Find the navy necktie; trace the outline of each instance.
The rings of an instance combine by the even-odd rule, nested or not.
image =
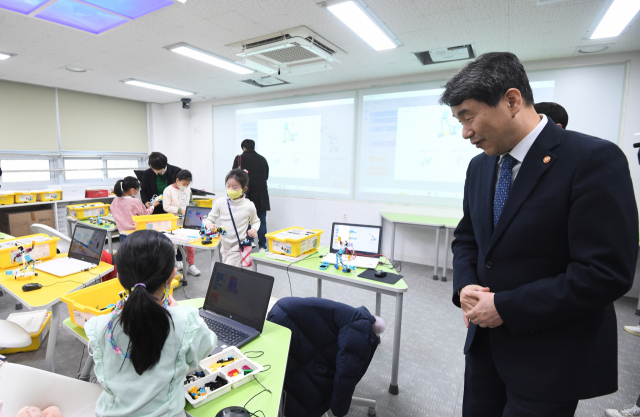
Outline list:
[[[499,176],[494,196],[493,217],[494,228],[495,228],[508,196],[510,190],[512,174],[512,170],[515,160],[510,154],[505,154],[502,159],[501,167],[499,172]]]

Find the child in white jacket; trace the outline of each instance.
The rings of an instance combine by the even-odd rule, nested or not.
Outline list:
[[[244,195],[248,188],[249,178],[246,171],[239,169],[234,169],[227,174],[225,181],[228,197],[216,199],[208,216],[204,221],[205,226],[208,230],[218,226],[226,228],[227,234],[221,237],[221,252],[223,259],[223,263],[234,266],[242,267],[242,257],[241,252],[231,216],[232,213],[240,241],[246,240],[248,236],[255,239],[260,223],[254,203],[247,199]],[[247,228],[251,224],[251,229]]]

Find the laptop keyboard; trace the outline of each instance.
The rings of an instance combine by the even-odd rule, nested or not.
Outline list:
[[[236,345],[243,340],[248,337],[248,334],[242,332],[224,324],[206,317],[202,317],[209,328],[211,330],[215,333],[217,337],[228,345]]]

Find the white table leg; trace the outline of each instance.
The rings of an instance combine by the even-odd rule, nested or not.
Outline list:
[[[84,364],[81,372],[78,378],[83,381],[89,382],[90,378],[91,371],[93,368],[94,364],[93,357],[89,354]]]
[[[391,224],[391,235],[390,237],[391,241],[390,254],[391,260],[390,258],[391,263],[393,263],[395,258],[394,252],[395,246],[395,232],[396,226],[395,222],[390,222]]]
[[[67,219],[67,233],[70,238],[72,238],[73,237],[72,222],[70,219]]]
[[[395,319],[394,328],[393,350],[392,359],[392,364],[391,381],[389,389],[389,393],[393,395],[398,395],[399,391],[398,382],[399,365],[400,353],[401,329],[403,304],[403,293],[396,293],[396,300]]]
[[[375,314],[376,316],[380,316],[381,312],[381,293],[376,293],[376,299]]]
[[[438,280],[438,266],[440,235],[440,227],[437,227],[436,230],[435,251],[434,271],[433,276],[433,280]]]
[[[252,263],[251,269],[253,270],[251,271],[257,272],[257,264],[254,260]]]
[[[112,238],[112,231],[107,231],[108,245],[109,253],[113,255]]]
[[[317,298],[322,298],[322,279],[318,278],[317,281]]]
[[[60,320],[60,314],[59,310],[60,306],[60,303],[57,303],[52,306],[52,312],[50,332],[49,331],[48,340],[45,361],[45,369],[50,372],[55,372],[54,367],[54,361],[55,347]]]
[[[444,257],[444,261],[442,269],[442,276],[441,281],[446,282],[447,280],[447,276],[446,278],[447,272],[448,257],[449,249],[449,243],[450,229],[446,227],[445,228],[445,241],[444,250],[445,250]]]
[[[215,251],[210,251],[210,272],[209,277],[211,277],[214,269],[215,263]]]
[[[184,246],[179,245],[178,248],[182,255],[183,260],[182,263],[183,267],[182,272],[183,279],[181,283],[182,286],[188,286],[188,283],[187,278],[189,263],[188,265],[186,250]]]

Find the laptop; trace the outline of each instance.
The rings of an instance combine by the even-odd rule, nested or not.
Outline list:
[[[344,255],[342,259],[344,264],[354,266],[360,268],[375,269],[379,262],[381,246],[381,238],[382,228],[381,226],[338,223],[333,223],[332,228],[330,252],[321,261],[336,264],[336,255],[340,248],[340,240],[347,241],[351,243],[358,256],[353,259],[349,260]]]
[[[261,334],[264,324],[274,282],[274,277],[217,262],[214,267],[203,307],[200,311],[200,315],[211,330],[216,334],[218,339],[217,346],[211,353],[215,354],[230,346],[241,347]]]
[[[203,221],[208,215],[212,208],[195,206],[187,206],[185,210],[183,226],[184,229],[200,229]]]
[[[103,250],[103,248],[107,234],[107,230],[94,228],[77,222],[67,257],[60,258],[50,261],[36,264],[35,269],[60,277],[71,275],[83,271],[91,269],[99,265]]]

